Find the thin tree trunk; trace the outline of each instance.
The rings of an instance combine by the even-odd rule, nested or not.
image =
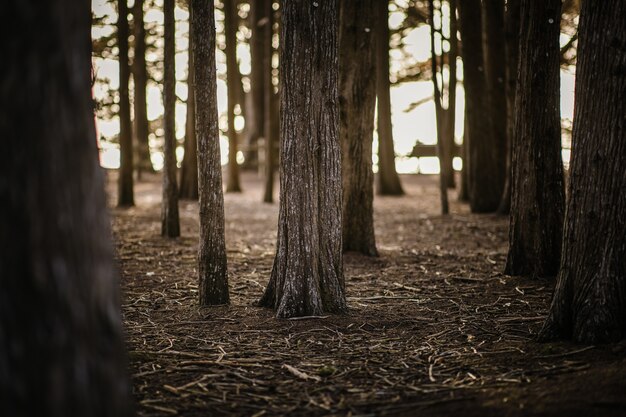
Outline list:
[[[395,165],[395,154],[392,129],[389,72],[389,43],[390,35],[388,23],[388,0],[376,0],[376,12],[377,16],[375,29],[376,43],[376,70],[377,92],[377,119],[378,147],[378,182],[377,193],[383,195],[403,195],[404,193]]]
[[[119,60],[119,88],[120,102],[119,109],[120,131],[119,137],[120,151],[120,163],[118,183],[118,206],[125,207],[134,205],[133,183],[133,152],[131,118],[130,111],[129,88],[130,67],[128,60],[128,51],[129,47],[128,42],[129,33],[128,16],[128,8],[126,0],[118,0],[118,20],[117,24],[118,36]]]
[[[225,49],[227,69],[227,97],[228,137],[229,145],[228,172],[226,192],[241,192],[239,166],[237,162],[238,144],[238,134],[235,128],[235,109],[237,102],[237,86],[238,78],[237,74],[239,70],[237,62],[236,49],[236,38],[238,17],[237,12],[237,7],[234,0],[224,0],[224,19]]]
[[[281,35],[281,55],[292,58],[280,60],[281,136],[281,181],[277,252],[270,280],[259,305],[276,309],[278,318],[346,312],[345,285],[343,277],[341,234],[341,154],[339,138],[338,67],[338,0],[321,1],[313,8],[308,0],[291,0],[283,3],[283,15]]]
[[[464,116],[464,131],[462,147],[462,162],[461,181],[461,185],[459,190],[458,197],[459,201],[464,202],[469,202],[469,192],[470,186],[469,175],[470,171],[469,168],[470,161],[469,160],[469,138],[467,118],[467,109],[465,109]]]
[[[263,109],[265,110],[264,121],[263,125],[264,129],[265,158],[264,165],[264,174],[265,184],[263,201],[269,203],[273,203],[276,156],[275,152],[277,135],[275,133],[276,115],[275,96],[273,83],[272,66],[272,60],[274,52],[272,44],[274,18],[273,17],[272,0],[265,0],[262,2],[265,7],[264,16],[268,16],[264,27],[265,31],[264,52],[264,80],[263,90],[265,93]]]
[[[164,28],[165,32],[164,47],[164,100],[164,154],[163,179],[162,209],[161,213],[162,227],[161,232],[163,236],[172,237],[178,237],[180,233],[178,203],[176,153],[175,120],[175,107],[176,103],[175,86],[175,23],[174,14],[175,0],[164,0]]]
[[[513,145],[512,174],[512,208],[510,216],[509,249],[505,273],[511,275],[556,276],[560,258],[565,195],[561,151],[560,114],[560,65],[559,28],[561,0],[548,0],[541,2],[522,0],[521,5],[520,59],[518,74],[515,133]]]
[[[626,169],[626,142],[624,138],[626,116],[626,48],[626,3],[621,0],[583,1],[580,15],[578,53],[576,71],[575,104],[568,200],[564,224],[563,253],[555,292],[548,318],[541,332],[542,339],[565,337],[580,342],[594,344],[618,341],[626,336],[626,222]],[[558,25],[558,18],[551,24]]]
[[[455,173],[453,165],[455,144],[456,105],[457,69],[458,45],[458,28],[456,12],[457,8],[457,0],[449,0],[450,18],[450,37],[449,42],[450,44],[448,56],[449,73],[448,92],[448,107],[445,113],[445,124],[446,128],[445,133],[445,165],[448,173],[447,178],[447,184],[448,188],[455,188],[456,183],[455,178]]]
[[[0,416],[82,416],[127,417],[133,416],[131,390],[124,350],[117,275],[105,198],[103,171],[98,165],[98,153],[91,92],[90,2],[22,0],[3,4],[3,11],[10,20],[11,30],[5,32],[0,69],[0,130],[3,140],[0,156],[0,215],[3,220],[0,233]]]
[[[188,85],[187,109],[185,133],[184,154],[181,168],[179,198],[184,199],[198,200],[198,172],[197,145],[195,129],[195,95],[193,53],[192,37],[190,36],[189,40],[188,75],[187,85]]]
[[[215,46],[216,37],[213,1],[199,0],[191,0],[191,22],[194,63],[195,96],[196,104],[196,133],[198,149],[199,173],[200,239],[198,252],[199,298],[200,305],[216,305],[229,303],[227,264],[225,244],[224,206],[219,138],[216,73]]]
[[[373,192],[372,147],[376,93],[375,66],[375,39],[372,30],[375,24],[375,0],[344,0],[341,2],[340,23],[340,137],[342,148],[343,202],[343,251],[355,251],[370,256],[377,256],[373,216]]]

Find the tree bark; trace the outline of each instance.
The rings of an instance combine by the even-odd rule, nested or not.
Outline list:
[[[450,45],[448,55],[449,76],[448,93],[448,107],[444,114],[446,128],[444,137],[445,142],[444,165],[448,171],[447,180],[447,188],[455,188],[456,184],[454,166],[453,166],[455,142],[456,106],[457,68],[458,46],[458,24],[456,12],[457,8],[457,0],[449,0],[450,18],[450,37],[449,41]]]
[[[229,143],[228,174],[226,192],[241,192],[239,166],[237,162],[238,144],[238,134],[235,128],[235,109],[237,102],[237,92],[238,74],[239,70],[237,61],[236,48],[236,38],[238,17],[237,12],[237,7],[234,0],[224,0],[224,17],[225,50],[227,69],[227,95],[228,139]]]
[[[280,203],[277,251],[270,280],[259,305],[276,309],[277,316],[281,318],[346,312],[345,288],[342,267],[341,218],[342,203],[341,188],[341,156],[339,136],[338,69],[338,0],[330,0],[312,4],[307,0],[291,0],[283,3],[280,55],[290,57],[280,61],[281,139]]]
[[[215,45],[216,37],[213,1],[199,0],[191,0],[191,22],[194,63],[194,70],[196,110],[196,120],[195,124],[198,149],[199,173],[200,238],[198,254],[199,292],[199,305],[216,305],[229,303],[227,264],[225,244],[224,206],[219,138]]]
[[[272,61],[274,53],[274,49],[272,45],[274,17],[272,5],[273,1],[269,0],[261,1],[265,8],[264,14],[267,18],[266,22],[264,26],[265,31],[264,54],[264,80],[263,90],[265,94],[263,108],[265,112],[263,125],[264,129],[265,158],[264,169],[265,184],[263,202],[272,204],[274,195],[274,184],[276,157],[275,153],[277,139],[276,130],[276,112],[275,97],[273,81]]]
[[[128,16],[128,8],[126,0],[118,0],[118,20],[117,25],[118,35],[119,61],[119,94],[120,98],[119,109],[120,131],[119,137],[120,151],[120,164],[118,182],[118,206],[123,207],[134,206],[133,181],[133,152],[131,118],[130,111],[129,88],[130,67],[128,60],[129,45],[128,42],[129,33]]]
[[[172,237],[178,237],[180,233],[178,203],[176,153],[175,120],[175,107],[176,103],[175,86],[175,23],[174,14],[175,0],[164,0],[164,29],[165,33],[164,46],[164,117],[164,155],[163,180],[162,208],[161,213],[162,227],[161,232],[163,236]]]
[[[510,275],[555,276],[558,271],[560,257],[565,196],[561,150],[560,113],[560,65],[559,28],[561,0],[548,0],[541,2],[521,0],[520,61],[518,71],[515,135],[513,145],[512,174],[512,208],[510,216],[509,249],[505,273]]]
[[[392,129],[389,72],[389,45],[390,33],[388,23],[388,0],[377,0],[375,5],[377,18],[375,30],[376,42],[376,56],[377,110],[378,157],[378,173],[377,192],[381,195],[403,195],[404,193],[395,165],[395,154]]]
[[[461,180],[461,184],[459,190],[458,197],[459,201],[464,202],[469,202],[469,195],[470,183],[469,179],[470,173],[469,167],[470,163],[469,158],[469,139],[467,117],[467,106],[464,112],[464,131],[462,147],[462,161]]]
[[[181,168],[179,197],[182,199],[198,200],[198,170],[197,147],[195,128],[195,94],[193,54],[192,36],[189,37],[188,78],[187,83],[188,87],[187,108],[184,148],[184,155]]]
[[[569,195],[564,225],[563,253],[554,296],[548,317],[540,336],[545,339],[560,337],[571,338],[579,342],[596,344],[617,341],[626,336],[626,226],[626,169],[626,142],[623,137],[626,124],[626,47],[626,3],[620,0],[609,0],[600,2],[583,1],[580,16],[578,54],[576,71],[575,104],[569,189]]]
[[[73,416],[129,417],[133,415],[130,379],[126,368],[118,287],[104,187],[103,170],[99,167],[91,88],[90,3],[65,0],[23,1],[5,3],[3,11],[11,20],[11,30],[5,32],[2,64],[0,68],[0,133],[3,139],[3,149],[0,153],[0,215],[3,220],[0,233],[0,415],[17,417],[36,416],[66,417]]]
[[[340,19],[340,54],[339,58],[340,70],[340,140],[342,147],[343,206],[343,251],[355,251],[370,256],[377,256],[373,216],[373,194],[372,147],[376,93],[375,66],[375,40],[373,33],[375,22],[375,0],[343,0],[341,4]]]

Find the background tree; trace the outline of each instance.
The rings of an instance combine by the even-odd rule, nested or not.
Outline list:
[[[377,93],[377,124],[378,146],[378,193],[382,195],[400,195],[404,194],[400,180],[395,167],[395,152],[394,148],[391,115],[390,85],[389,78],[389,44],[390,34],[388,22],[389,6],[389,0],[377,0],[375,5],[377,18],[375,27],[376,45],[376,71]]]
[[[339,138],[338,68],[338,0],[323,1],[314,6],[307,0],[291,0],[283,3],[280,55],[289,58],[280,60],[281,138],[281,184],[277,251],[269,283],[259,305],[276,309],[278,317],[317,315],[327,312],[342,312],[346,310],[345,288],[342,267],[341,228],[341,156]]]
[[[118,181],[118,206],[130,206],[134,205],[133,183],[133,151],[129,91],[129,87],[130,67],[128,59],[129,46],[128,42],[129,32],[127,0],[118,0],[118,21],[117,25],[119,56],[119,109],[120,131],[119,137],[120,151],[120,165]]]
[[[162,210],[161,214],[162,226],[162,235],[169,237],[179,237],[180,231],[178,205],[177,174],[176,158],[175,113],[176,98],[175,89],[175,23],[174,14],[175,0],[164,0],[164,67],[163,97],[164,105],[164,156]]]
[[[600,343],[620,340],[626,336],[626,229],[626,172],[623,167],[626,162],[626,142],[623,137],[626,123],[626,47],[626,2],[619,0],[608,0],[600,2],[583,1],[580,15],[578,57],[576,72],[575,102],[570,185],[564,228],[563,251],[556,289],[548,318],[541,332],[543,338],[563,337],[586,343]]]
[[[194,63],[194,78],[196,85],[195,99],[196,103],[196,133],[198,148],[199,173],[200,239],[198,252],[199,296],[200,305],[212,305],[227,304],[229,300],[227,265],[224,232],[224,204],[222,188],[222,175],[220,158],[215,47],[216,36],[215,29],[214,6],[213,1],[199,0],[191,0],[191,22]]]
[[[373,192],[372,147],[376,93],[375,66],[375,39],[373,33],[375,22],[375,0],[343,0],[340,6],[340,52],[339,56],[340,72],[340,140],[342,148],[343,206],[343,250],[359,252],[371,256],[377,256],[374,230],[373,211]]]
[[[192,36],[190,34],[189,38],[188,67],[188,75],[187,84],[188,88],[186,121],[185,130],[184,153],[183,160],[181,165],[180,186],[179,195],[181,199],[185,199],[198,200],[198,168],[197,145],[195,129],[195,93],[194,72]]]
[[[273,0],[263,0],[259,2],[265,9],[263,15],[266,19],[263,27],[265,39],[263,43],[264,48],[263,61],[263,82],[264,102],[262,108],[264,112],[263,132],[265,148],[264,175],[265,180],[263,201],[267,203],[272,203],[274,195],[274,181],[277,156],[276,153],[277,131],[276,127],[278,120],[276,120],[277,113],[276,96],[274,90],[272,64],[274,53],[274,48],[272,44],[274,20]]]
[[[560,104],[560,68],[559,25],[561,0],[548,0],[541,2],[521,0],[520,60],[518,70],[515,134],[513,144],[512,175],[512,208],[510,216],[509,249],[505,273],[511,275],[555,276],[558,270],[560,257],[564,206],[564,192],[563,167],[561,153]]]
[[[237,104],[237,85],[239,81],[238,75],[239,71],[236,52],[237,44],[236,33],[237,35],[238,22],[237,7],[234,0],[223,0],[224,8],[224,20],[225,50],[227,69],[227,93],[228,97],[227,109],[229,150],[228,167],[228,172],[226,192],[241,192],[240,178],[239,173],[239,166],[237,162],[238,144],[238,134],[235,128],[235,108]]]
[[[91,93],[91,55],[89,2],[62,0],[38,1],[24,0],[5,4],[3,10],[11,19],[11,30],[4,33],[3,63],[0,67],[0,133],[5,141],[0,157],[0,214],[4,220],[0,233],[0,415],[21,417],[30,416],[133,416],[130,383],[127,373],[122,334],[117,275],[115,270],[104,190],[103,171],[99,168]]]

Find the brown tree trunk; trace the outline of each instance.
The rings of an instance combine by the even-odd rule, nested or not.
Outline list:
[[[470,170],[469,169],[470,160],[469,162],[469,139],[467,117],[467,107],[464,113],[464,131],[462,147],[462,160],[461,183],[458,196],[459,201],[464,202],[469,202],[469,191],[470,187],[469,174]]]
[[[78,416],[129,417],[133,415],[131,387],[126,368],[118,287],[104,188],[103,170],[99,166],[91,90],[90,6],[88,2],[23,0],[4,4],[3,11],[11,20],[11,28],[3,39],[3,62],[0,66],[0,128],[4,146],[0,154],[0,215],[3,220],[0,233],[0,416]]]
[[[224,0],[224,22],[225,44],[225,50],[227,69],[227,97],[228,137],[229,145],[228,172],[226,192],[241,192],[239,166],[237,162],[238,144],[238,134],[235,128],[235,109],[237,102],[238,66],[236,52],[236,38],[238,17],[237,12],[236,0]]]
[[[512,175],[511,170],[512,148],[512,144],[515,132],[515,105],[518,63],[519,59],[519,40],[520,18],[520,0],[507,0],[505,20],[506,74],[507,125],[506,162],[506,174],[503,194],[497,211],[500,214],[507,214],[510,212],[511,199],[511,189]]]
[[[272,45],[274,15],[272,6],[273,1],[269,0],[265,0],[261,2],[265,7],[264,16],[268,16],[264,27],[265,31],[264,54],[264,80],[263,90],[265,93],[263,109],[265,110],[263,127],[264,127],[265,160],[264,163],[264,174],[265,184],[263,201],[267,203],[272,203],[274,195],[274,184],[276,157],[275,153],[277,138],[275,126],[277,121],[276,116],[277,109],[275,104],[276,96],[274,92],[272,68],[272,60],[274,53],[274,49]]]
[[[447,180],[447,184],[448,188],[455,188],[456,183],[455,178],[455,173],[453,165],[455,142],[456,104],[457,70],[458,44],[458,25],[456,13],[457,7],[457,0],[449,0],[450,18],[450,37],[449,41],[450,45],[448,55],[449,74],[448,95],[448,107],[445,113],[445,139],[444,165],[448,171]]]
[[[184,154],[181,168],[179,198],[184,199],[198,200],[198,174],[197,145],[195,129],[195,95],[193,53],[192,39],[191,35],[189,40],[188,77],[187,83],[188,87],[187,108],[184,149]]]
[[[280,205],[277,250],[271,277],[260,305],[276,309],[278,318],[346,312],[345,286],[343,276],[341,234],[341,153],[339,139],[338,59],[338,0],[321,1],[314,6],[307,0],[291,0],[282,3],[281,56],[291,57],[280,61],[281,137]]]
[[[503,181],[496,155],[496,145],[490,125],[488,98],[486,99],[487,87],[484,68],[481,28],[481,9],[480,0],[462,0],[458,5],[462,43],[466,113],[467,122],[465,135],[468,140],[469,189],[470,205],[472,212],[491,212],[497,209],[502,193]]]
[[[521,0],[520,61],[518,75],[515,133],[513,144],[512,174],[512,207],[510,216],[509,249],[505,273],[511,275],[556,276],[560,258],[565,195],[561,151],[560,112],[560,65],[559,28],[561,0],[548,0],[541,2]]]
[[[135,41],[134,56],[132,68],[134,85],[134,106],[135,148],[136,166],[138,178],[141,178],[142,172],[154,172],[151,161],[149,143],[149,124],[147,116],[147,106],[146,95],[147,81],[148,77],[146,63],[146,50],[145,31],[143,13],[144,0],[136,0],[132,9],[133,19],[133,29]]]
[[[130,112],[129,89],[130,66],[128,60],[128,52],[129,47],[128,40],[129,35],[128,14],[128,8],[126,0],[118,0],[118,20],[117,25],[118,35],[119,61],[119,90],[120,100],[119,109],[120,131],[119,137],[120,151],[120,164],[118,182],[118,207],[134,206],[133,181],[133,152],[131,118]]]
[[[340,54],[339,58],[340,70],[340,140],[342,147],[343,206],[343,251],[355,251],[370,256],[377,256],[373,216],[373,192],[372,147],[376,93],[375,66],[375,40],[372,29],[375,23],[375,0],[343,0],[341,4],[340,19]]]
[[[178,237],[180,233],[178,203],[176,153],[175,120],[175,106],[176,102],[175,87],[175,23],[174,14],[175,0],[164,0],[164,85],[163,89],[164,93],[164,152],[163,181],[162,208],[161,214],[162,226],[161,232],[163,236],[172,237]]]
[[[377,98],[377,123],[378,145],[378,170],[377,193],[383,195],[403,195],[404,193],[395,165],[395,154],[392,129],[389,72],[389,47],[390,33],[388,23],[388,0],[377,0],[375,4],[376,10],[376,24],[374,29],[376,38],[376,66]]]
[[[569,196],[564,225],[563,253],[554,296],[548,318],[541,332],[543,339],[559,337],[571,338],[579,342],[596,344],[617,341],[626,336],[626,219],[626,169],[626,142],[623,137],[626,124],[626,47],[626,2],[619,0],[607,0],[599,2],[583,1],[580,15],[578,53],[575,93],[576,97],[570,170]]]

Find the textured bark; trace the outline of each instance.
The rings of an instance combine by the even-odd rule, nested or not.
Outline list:
[[[119,61],[119,110],[120,132],[119,136],[120,152],[120,164],[118,182],[118,206],[134,206],[133,181],[133,156],[132,133],[129,94],[129,88],[130,66],[128,60],[128,52],[129,47],[128,40],[129,35],[128,14],[128,8],[126,0],[118,0],[118,20],[117,25],[118,35]]]
[[[515,129],[515,105],[518,63],[519,59],[519,41],[520,19],[520,0],[507,0],[505,20],[506,76],[507,126],[506,161],[506,174],[503,194],[497,211],[500,214],[508,214],[510,211],[511,199],[511,171],[512,145]]]
[[[512,207],[510,216],[509,249],[505,273],[512,275],[555,276],[558,271],[560,257],[564,208],[564,184],[561,151],[560,110],[560,67],[559,28],[561,0],[548,0],[541,2],[521,0],[520,61],[518,71],[519,76],[517,90],[515,133],[513,144],[512,174]]]
[[[146,63],[146,50],[145,31],[143,13],[144,0],[136,0],[132,9],[133,19],[133,31],[135,42],[134,55],[132,68],[134,85],[134,123],[136,167],[139,179],[141,176],[142,172],[154,172],[151,161],[149,143],[149,124],[147,116],[147,111],[146,90],[148,77]]]
[[[616,341],[626,336],[626,219],[626,169],[626,142],[623,137],[626,119],[626,3],[621,0],[608,0],[600,2],[583,1],[580,17],[578,53],[576,72],[575,103],[569,196],[564,225],[563,253],[555,292],[548,318],[541,333],[542,338],[563,337],[586,343],[599,343]]]
[[[389,72],[389,47],[390,33],[388,23],[388,0],[377,0],[375,4],[376,20],[375,34],[376,38],[376,59],[377,109],[378,158],[377,193],[383,195],[403,195],[404,193],[395,165],[395,154],[392,129]]]
[[[200,240],[198,253],[199,293],[199,305],[212,305],[227,304],[229,300],[227,265],[224,231],[224,202],[222,188],[222,175],[220,157],[216,74],[215,43],[216,37],[215,30],[214,1],[198,0],[191,0],[192,42],[193,46],[196,111],[196,133],[198,149],[199,175]]]
[[[184,148],[184,155],[181,168],[179,198],[186,199],[198,200],[198,174],[197,145],[195,129],[195,97],[193,51],[192,39],[190,35],[189,44],[188,78],[187,82],[188,88],[187,107]]]
[[[123,417],[133,415],[130,382],[126,370],[118,289],[118,277],[114,264],[111,234],[105,200],[103,170],[99,168],[91,89],[90,3],[65,0],[23,1],[5,3],[3,10],[11,20],[10,31],[4,31],[3,63],[0,67],[0,134],[4,140],[0,157],[0,216],[4,219],[0,232],[0,415],[16,417],[41,416],[59,417],[74,416]]]
[[[238,75],[239,70],[237,61],[236,50],[236,38],[238,17],[237,12],[236,0],[224,0],[224,17],[225,50],[227,69],[227,100],[228,136],[229,145],[228,172],[226,192],[241,192],[239,166],[237,162],[238,144],[238,134],[235,128],[235,108],[238,100],[237,95],[239,78]]]
[[[469,189],[470,205],[472,212],[491,212],[497,209],[502,193],[503,182],[502,173],[498,169],[499,165],[495,154],[496,146],[490,125],[488,100],[486,95],[487,89],[485,74],[481,33],[481,9],[480,0],[462,0],[458,5],[460,20],[460,29],[462,41],[462,53],[464,73],[465,100],[466,106],[466,133],[469,158]]]
[[[161,232],[163,236],[172,237],[178,237],[180,233],[178,205],[177,174],[176,158],[175,115],[176,96],[175,91],[175,25],[174,14],[175,0],[164,0],[164,85],[163,89],[164,93],[164,149],[163,186],[161,218],[162,224]]]
[[[263,108],[265,112],[263,125],[264,129],[263,136],[264,136],[265,152],[264,175],[265,182],[263,201],[267,203],[272,203],[274,195],[274,186],[275,168],[277,157],[275,153],[277,138],[276,129],[277,117],[276,95],[274,92],[272,68],[272,60],[274,53],[274,49],[272,45],[274,16],[271,0],[264,0],[261,2],[265,8],[264,14],[267,18],[264,27],[264,37],[265,35],[263,63],[264,69],[263,90],[265,93]]]
[[[373,217],[373,192],[372,147],[376,93],[375,66],[375,41],[372,29],[375,23],[374,4],[376,0],[343,0],[341,4],[340,21],[340,140],[342,148],[343,206],[343,250],[359,252],[369,256],[377,256]]]
[[[341,155],[339,138],[338,67],[338,0],[330,0],[312,3],[307,0],[293,0],[282,3],[281,57],[290,57],[280,61],[281,135],[280,200],[277,251],[269,283],[259,305],[276,309],[278,318],[339,313],[346,311],[345,287],[342,268],[341,225]]]

